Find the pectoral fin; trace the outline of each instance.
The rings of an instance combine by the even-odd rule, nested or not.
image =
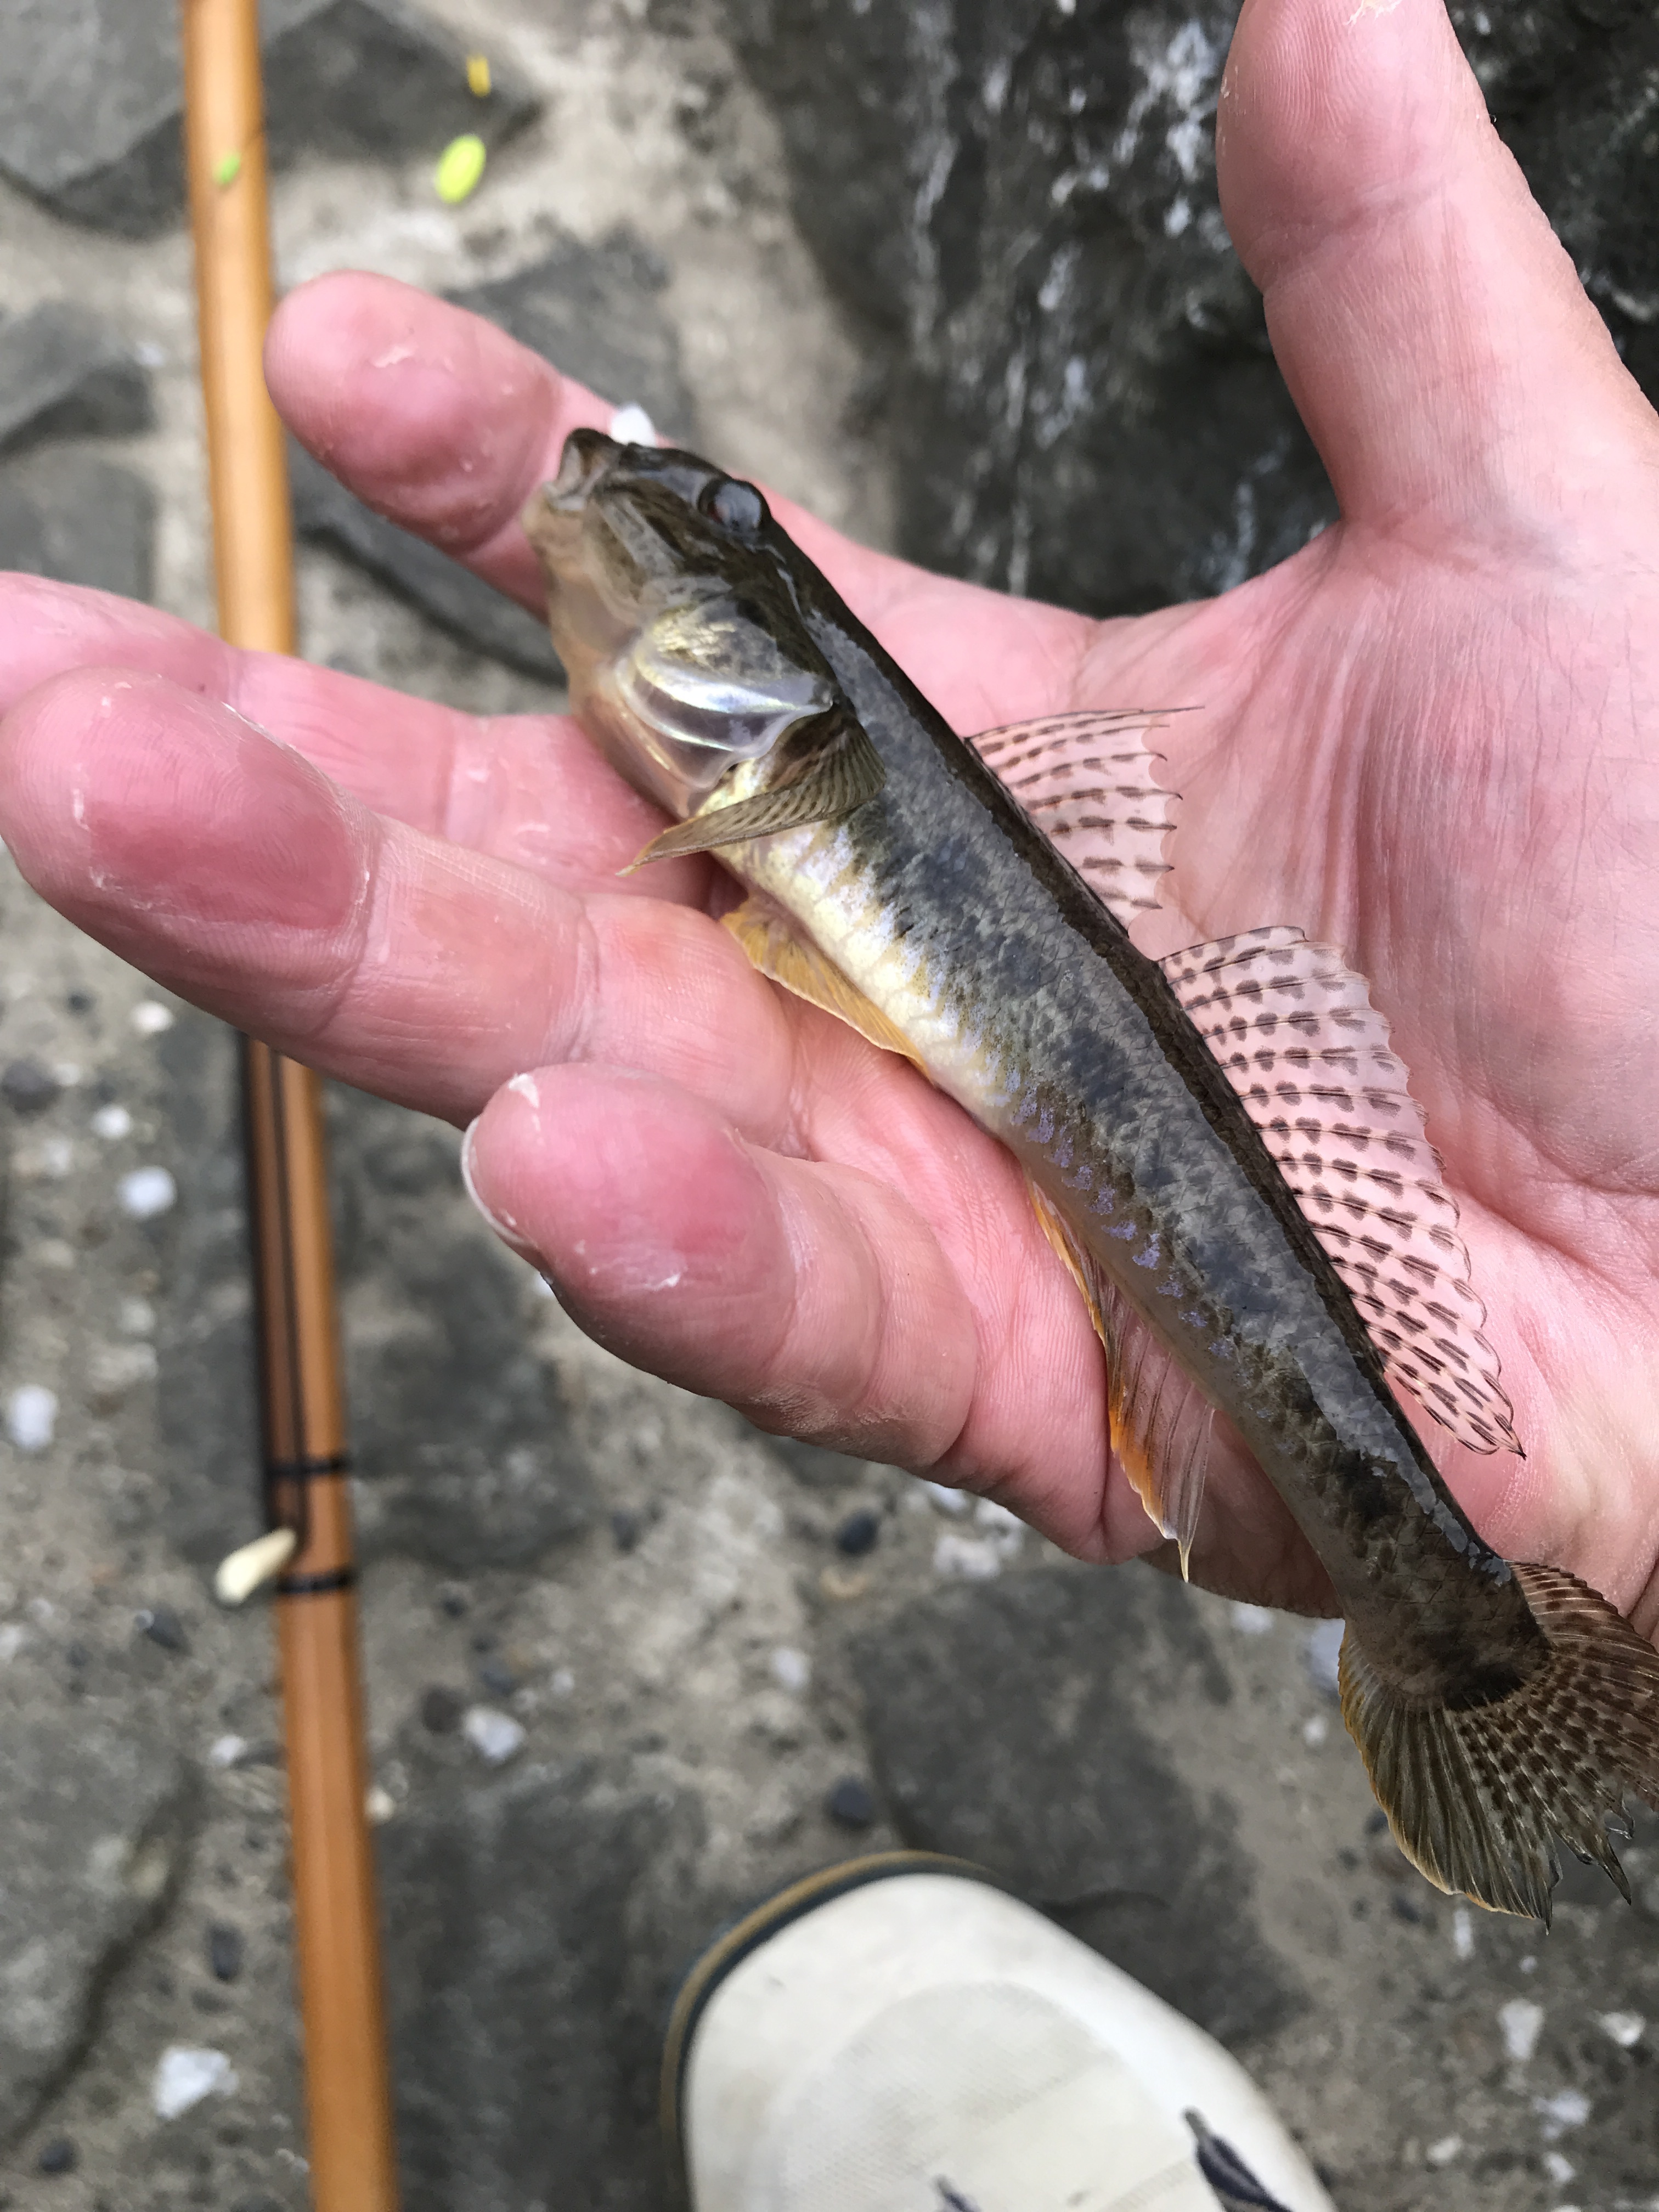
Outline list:
[[[1107,1354],[1110,1444],[1153,1522],[1178,1545],[1184,1578],[1197,1528],[1206,1475],[1213,1409],[1150,1324],[1120,1293],[1079,1243],[1050,1200],[1027,1178],[1032,1205],[1048,1239],[1078,1282]]]
[[[756,894],[724,917],[724,925],[739,943],[757,970],[791,993],[842,1020],[879,1048],[902,1054],[920,1068],[922,1065],[905,1035],[817,948],[797,935],[787,920],[771,902]]]
[[[769,758],[768,787],[738,799],[719,803],[720,785],[700,812],[655,837],[623,873],[629,873],[651,861],[721,848],[848,814],[878,794],[885,782],[885,767],[861,725],[841,710],[830,710],[784,734]]]

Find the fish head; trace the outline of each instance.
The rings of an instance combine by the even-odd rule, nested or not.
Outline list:
[[[557,475],[534,495],[522,520],[546,577],[550,633],[570,680],[573,708],[623,777],[681,820],[696,811],[722,777],[738,763],[762,763],[789,732],[844,702],[827,662],[813,641],[794,598],[781,537],[757,489],[680,450],[621,444],[594,430],[576,430],[567,441]]]

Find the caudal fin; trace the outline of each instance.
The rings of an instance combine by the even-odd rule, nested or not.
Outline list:
[[[1630,1891],[1610,1838],[1631,1833],[1623,1808],[1627,1792],[1659,1808],[1659,1653],[1600,1595],[1565,1571],[1520,1564],[1513,1569],[1550,1647],[1550,1658],[1522,1686],[1499,1701],[1462,1711],[1409,1702],[1377,1675],[1351,1628],[1343,1639],[1340,1672],[1343,1714],[1401,1849],[1435,1885],[1490,1908],[1549,1920],[1551,1892],[1560,1874],[1556,1838],[1584,1861],[1601,1863],[1628,1899]]]

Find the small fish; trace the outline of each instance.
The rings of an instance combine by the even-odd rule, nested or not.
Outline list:
[[[621,775],[675,818],[640,858],[714,852],[750,893],[727,922],[761,971],[912,1060],[1022,1162],[1044,1226],[1080,1284],[1109,1355],[1111,1445],[1184,1563],[1198,1522],[1214,1408],[1231,1419],[1330,1574],[1346,1620],[1340,1669],[1343,1712],[1401,1847],[1433,1882],[1493,1909],[1548,1917],[1559,1839],[1630,1893],[1613,1849],[1629,1791],[1659,1807],[1659,1655],[1599,1595],[1564,1571],[1505,1561],[1481,1541],[1439,1476],[1395,1395],[1396,1385],[1475,1449],[1518,1449],[1438,1164],[1363,980],[1292,927],[1268,927],[1153,961],[1132,944],[1126,923],[1154,902],[1170,806],[1143,742],[1152,717],[1107,714],[1048,717],[966,740],[955,734],[774,520],[760,492],[693,456],[577,432],[524,519],[548,580],[550,622],[579,717]]]

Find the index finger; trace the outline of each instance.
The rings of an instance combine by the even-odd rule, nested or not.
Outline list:
[[[321,277],[289,295],[273,319],[265,349],[266,380],[280,411],[305,446],[375,512],[435,545],[535,613],[544,606],[544,583],[518,519],[537,486],[556,475],[565,441],[578,428],[609,430],[612,406],[483,319],[390,278],[348,271]],[[1066,703],[1095,625],[1075,615],[929,574],[901,560],[861,547],[769,489],[780,523],[957,728],[967,734],[1013,714]]]

